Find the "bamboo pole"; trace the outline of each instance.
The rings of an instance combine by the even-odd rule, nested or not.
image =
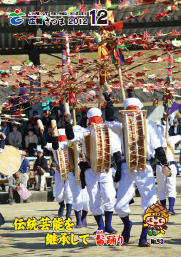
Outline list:
[[[75,105],[72,106],[73,114],[73,124],[76,125],[76,114]]]
[[[172,74],[173,58],[173,53],[172,55],[170,51],[168,54],[169,55],[168,66],[168,84],[169,86],[172,81]],[[166,113],[167,111],[166,124],[166,130],[165,134],[166,133],[165,137],[166,139],[166,144],[168,141],[168,120],[169,106],[167,97],[166,95],[167,103],[167,109]],[[166,157],[167,155],[167,146],[165,151]]]
[[[166,124],[166,133],[165,138],[166,136],[166,143],[168,140],[168,111],[169,113],[168,100],[167,103],[167,111]],[[165,150],[166,158],[167,156],[167,146]]]
[[[123,85],[122,72],[121,67],[119,67],[118,70],[120,84],[121,92],[123,101],[126,99],[125,94],[124,88]]]
[[[100,82],[99,80],[100,85],[99,92],[98,107],[101,111],[102,94],[102,90],[101,77],[101,68],[100,66],[99,74]]]
[[[102,95],[102,85],[100,85],[99,96],[98,108],[101,109]]]

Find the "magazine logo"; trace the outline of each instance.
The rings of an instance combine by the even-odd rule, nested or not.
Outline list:
[[[25,20],[21,17],[26,16],[26,14],[22,12],[20,11],[22,10],[16,9],[14,12],[9,14],[9,18],[11,18],[10,21],[11,24],[15,26],[21,25],[24,21]]]

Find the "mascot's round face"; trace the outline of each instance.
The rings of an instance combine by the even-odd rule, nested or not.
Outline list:
[[[146,218],[146,223],[151,226],[160,226],[165,224],[166,222],[165,218],[156,216],[151,216]]]

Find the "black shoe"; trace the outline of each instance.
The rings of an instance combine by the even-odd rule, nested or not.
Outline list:
[[[23,203],[29,203],[31,202],[27,199],[28,200],[23,200]]]
[[[133,204],[135,202],[133,198],[132,198],[129,203],[129,204]]]
[[[139,243],[138,246],[141,247],[151,247],[151,245],[147,242],[143,242],[145,243]]]

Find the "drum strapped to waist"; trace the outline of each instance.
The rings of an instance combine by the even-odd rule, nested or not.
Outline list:
[[[107,124],[103,124],[95,125],[97,124],[92,124],[90,128],[90,134],[84,137],[86,150],[86,158],[94,173],[97,174],[97,172],[109,172],[111,165],[111,150],[110,137],[110,133],[109,128],[105,125]]]
[[[42,167],[38,166],[37,167],[37,168],[39,175],[44,175],[46,172]]]
[[[129,172],[139,171],[140,169],[143,171],[147,170],[146,169],[147,149],[147,140],[146,119],[146,110],[133,111],[127,110],[123,110],[119,111],[119,115],[120,114],[123,126],[123,134],[124,146],[124,150],[127,166]]]
[[[76,180],[77,183],[81,183],[80,176],[81,170],[78,164],[82,161],[84,161],[84,155],[85,157],[83,150],[82,142],[71,142],[73,143],[68,143],[68,147],[69,161],[70,168],[75,176]]]
[[[55,151],[56,152],[57,162],[58,160],[58,165],[57,169],[59,172],[61,176],[62,181],[63,180],[67,180],[68,179],[69,165],[67,157],[67,151],[64,149],[65,150]]]

